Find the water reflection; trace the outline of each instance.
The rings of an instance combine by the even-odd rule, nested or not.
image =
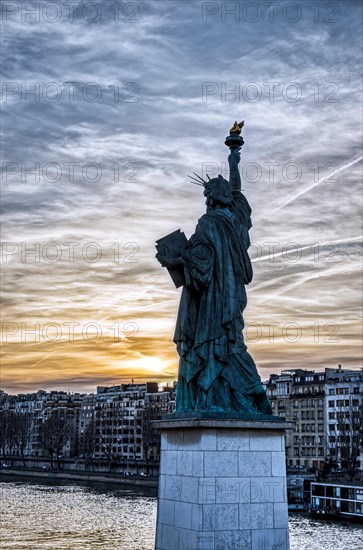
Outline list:
[[[156,516],[156,499],[155,490],[143,488],[121,488],[117,485],[99,483],[22,480],[18,481],[13,479],[1,482],[1,548],[26,549],[83,550],[110,549],[125,550],[153,550]],[[291,550],[345,550],[349,548],[362,548],[362,528],[348,524],[335,524],[313,520],[294,513],[290,518]]]
[[[156,513],[156,501],[155,494],[149,490],[138,491],[102,484],[31,482],[21,482],[1,483],[2,500],[1,543],[2,548],[29,549],[33,548],[42,549],[50,548],[62,550],[89,550],[93,549],[148,550],[153,548]]]
[[[334,550],[363,549],[363,530],[361,525],[357,524],[352,524],[347,522],[335,523],[327,521],[314,520],[300,514],[295,513],[289,516],[289,526],[291,550]]]

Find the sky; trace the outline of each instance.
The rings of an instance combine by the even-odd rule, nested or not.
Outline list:
[[[2,389],[12,393],[59,389],[94,392],[96,386],[146,380],[171,382],[177,378],[178,358],[172,339],[181,289],[175,288],[168,274],[155,259],[155,240],[179,228],[190,237],[205,208],[202,188],[190,183],[188,173],[228,175],[225,139],[234,120],[245,120],[240,168],[244,192],[254,210],[250,252],[255,276],[248,288],[245,339],[263,380],[287,368],[323,369],[327,367],[361,368],[361,210],[362,206],[361,91],[362,4],[358,1],[314,2],[214,2],[163,0],[139,2],[18,2],[2,2],[2,237]]]

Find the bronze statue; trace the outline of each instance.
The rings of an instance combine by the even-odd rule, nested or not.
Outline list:
[[[211,411],[247,415],[273,414],[255,364],[245,345],[242,331],[244,327],[243,312],[247,303],[246,286],[252,281],[252,267],[248,252],[250,242],[248,233],[251,226],[251,209],[246,198],[241,191],[241,180],[238,168],[242,138],[239,134],[244,124],[235,122],[225,143],[231,148],[228,159],[230,170],[230,182],[220,176],[205,180],[196,174],[193,182],[203,186],[206,199],[206,212],[198,221],[195,232],[179,251],[174,247],[172,254],[167,248],[158,251],[157,258],[161,265],[171,270],[179,270],[183,286],[174,338],[180,358],[176,403],[176,413],[199,411]],[[178,243],[184,243],[177,231]]]

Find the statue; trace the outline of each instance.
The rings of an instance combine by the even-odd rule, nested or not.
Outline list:
[[[254,361],[247,350],[242,331],[244,327],[243,312],[247,303],[246,287],[252,280],[252,267],[248,252],[250,242],[248,232],[251,226],[251,209],[247,200],[241,191],[241,180],[238,167],[243,139],[240,133],[243,123],[235,124],[225,142],[230,149],[228,160],[230,169],[230,182],[220,176],[205,180],[196,174],[192,182],[203,186],[206,199],[206,212],[199,220],[193,235],[178,252],[158,244],[157,260],[170,270],[179,271],[183,286],[174,338],[180,358],[176,403],[176,413],[208,411],[235,413],[245,415],[272,414],[271,406],[263,386]],[[176,232],[180,243],[184,242],[180,237],[180,233]]]

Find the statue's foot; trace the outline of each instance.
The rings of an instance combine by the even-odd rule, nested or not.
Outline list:
[[[268,415],[272,415],[272,408],[269,400],[267,397],[266,392],[258,393],[255,397],[255,403],[259,411],[264,414]]]

